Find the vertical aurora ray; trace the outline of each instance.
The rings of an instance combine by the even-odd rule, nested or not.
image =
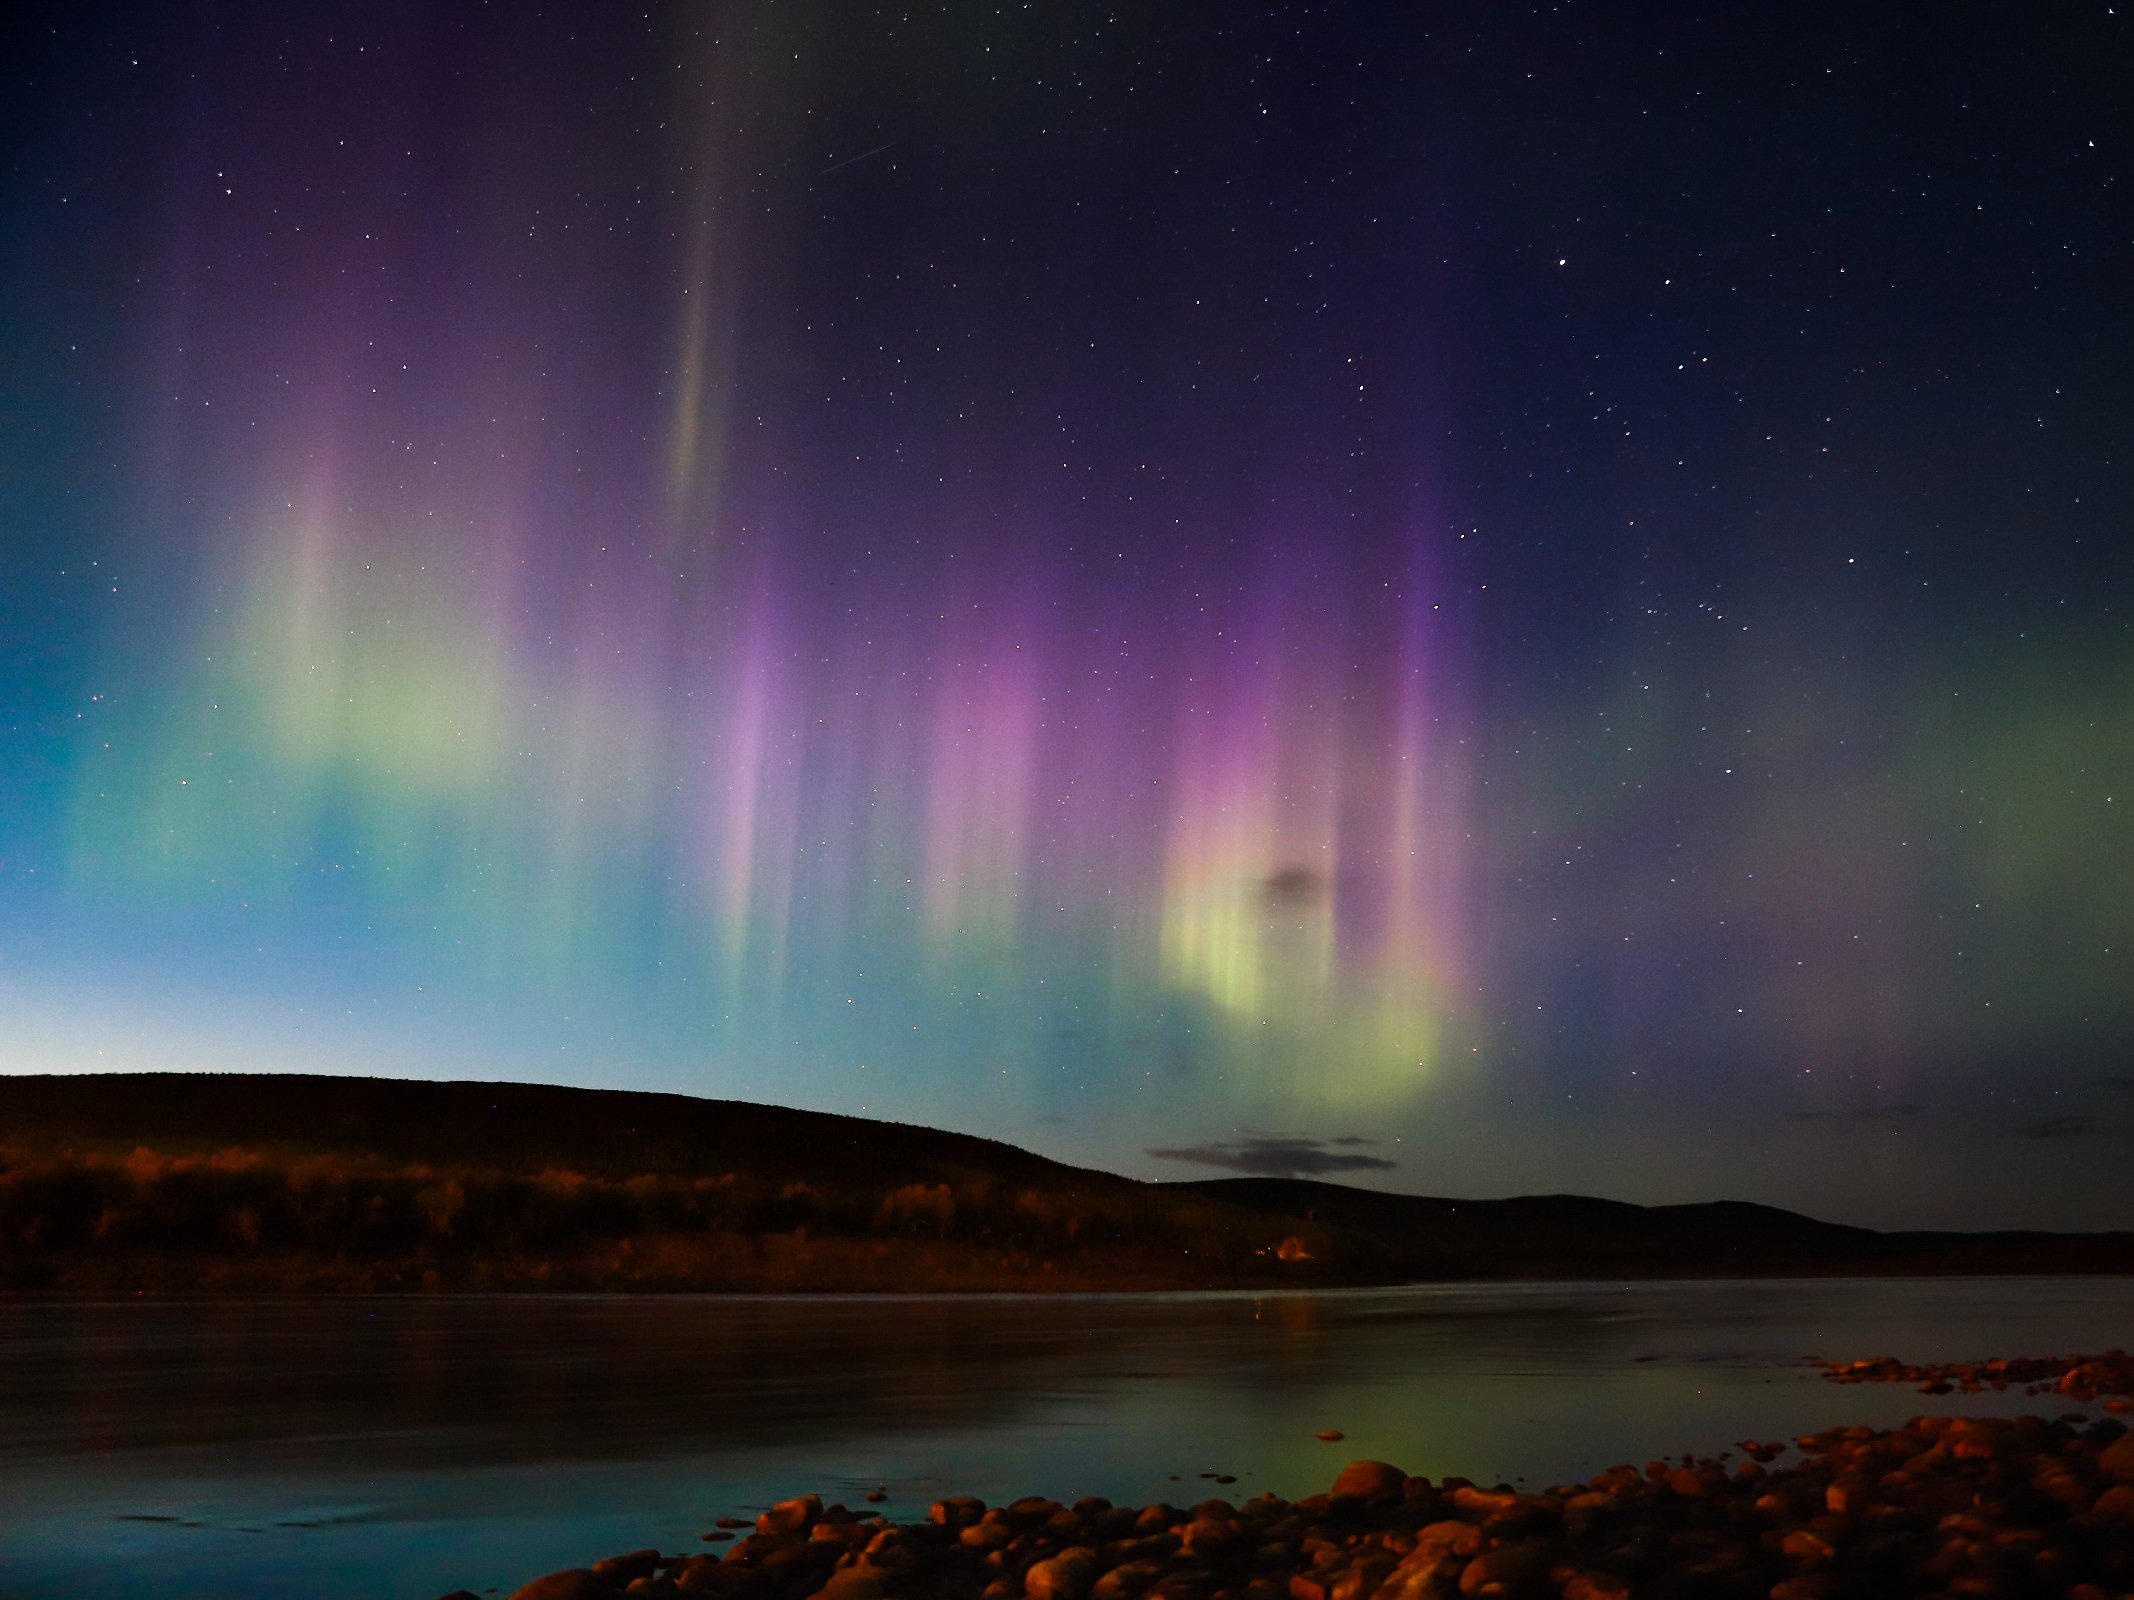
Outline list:
[[[1586,1184],[1646,1198],[1708,1197],[1768,1160],[1758,1197],[1818,1207],[1819,1138],[1894,1138],[1946,1181],[1938,1212],[1871,1195],[1877,1162],[1848,1167],[1860,1219],[1980,1225],[1969,1174],[2010,1164],[2043,1192],[2120,1149],[2134,1016],[2134,674],[2128,669],[2123,325],[2110,274],[2125,152],[2087,126],[2117,92],[2109,15],[2002,53],[1961,22],[1921,50],[1858,40],[1888,97],[1731,30],[1348,9],[1235,13],[1214,36],[1180,8],[589,7],[106,7],[89,0],[39,27],[2,117],[19,143],[0,241],[0,1000],[42,1009],[37,1068],[170,1061],[486,1073],[727,1093],[956,1125],[1151,1173],[1134,1151],[1278,1131],[1406,1139],[1396,1185]],[[1968,203],[1914,185],[1920,128],[1947,142]],[[2124,1194],[2089,1197],[2038,1219],[2124,1226]],[[1812,172],[1856,173],[1875,207],[1839,205]],[[1571,104],[1590,109],[1591,141],[1556,137]],[[1989,56],[2012,93],[1971,91]]]
[[[1160,967],[1169,983],[1211,1005],[1240,1057],[1260,1061],[1259,1076],[1274,1081],[1306,1057],[1336,1064],[1319,1090],[1338,1104],[1394,1098],[1426,1081],[1437,1065],[1455,975],[1450,952],[1462,941],[1453,862],[1463,848],[1460,785],[1450,726],[1432,718],[1425,696],[1427,631],[1410,626],[1392,649],[1344,611],[1342,595],[1293,592],[1285,599],[1263,597],[1237,642],[1225,633],[1191,670],[1177,714],[1166,819]]]
[[[1026,609],[922,639],[907,673],[871,675],[865,658],[787,642],[773,586],[741,604],[707,608],[686,639],[691,669],[593,592],[564,631],[515,618],[492,564],[399,551],[313,507],[261,522],[236,602],[207,616],[193,648],[204,672],[142,769],[99,775],[101,841],[136,836],[117,869],[216,873],[285,894],[294,919],[320,866],[361,875],[360,904],[433,921],[475,971],[566,988],[596,973],[628,985],[646,955],[629,932],[647,899],[678,908],[658,959],[702,974],[705,1036],[750,1039],[774,1024],[808,1034],[793,1006],[845,969],[891,971],[911,994],[975,979],[1019,994],[1024,971],[1071,955],[1117,1011],[1205,1010],[1240,1062],[1311,1046],[1336,1063],[1341,1099],[1391,1092],[1427,1060],[1444,978],[1438,803],[1445,778],[1397,683],[1344,716],[1337,693],[1280,642],[1241,667],[1221,651],[1147,706],[1078,715],[1072,691],[1079,656]],[[211,742],[220,791],[187,767]],[[1282,1098],[1282,1072],[1258,1068],[1262,1094]]]
[[[679,559],[691,540],[705,535],[719,505],[734,371],[735,319],[739,302],[741,251],[720,205],[734,184],[718,122],[718,94],[693,118],[703,124],[687,175],[692,187],[686,246],[679,267],[680,288],[665,455],[665,555]]]
[[[1065,1053],[1100,1073],[1152,1056],[1233,1082],[1237,1105],[1389,1103],[1429,1075],[1463,914],[1448,886],[1461,779],[1419,685],[1433,681],[1429,629],[1377,640],[1336,578],[1238,585],[1215,538],[1204,567],[1158,582],[1074,554],[1122,538],[1138,512],[1030,509],[996,442],[900,452],[869,442],[897,413],[894,387],[848,414],[839,377],[810,368],[808,324],[781,311],[804,260],[789,209],[763,205],[767,152],[805,131],[803,66],[783,80],[705,35],[685,40],[660,212],[619,285],[554,214],[544,163],[570,160],[565,143],[475,145],[451,272],[427,295],[382,302],[344,284],[348,240],[276,235],[302,296],[187,361],[188,380],[256,398],[240,432],[172,424],[165,455],[198,455],[194,586],[171,597],[171,657],[135,680],[120,734],[76,767],[67,877],[83,902],[128,896],[265,959],[263,983],[329,989],[359,967],[460,1008],[547,1006],[702,1062],[724,1082],[752,1059],[806,1060],[820,1080],[863,1060],[945,1082],[978,1070],[1008,1082]],[[436,229],[435,214],[369,175],[387,240]],[[246,309],[204,274],[189,313],[205,327],[237,328]],[[1244,543],[1263,572],[1281,570],[1300,531],[1264,519]],[[217,933],[203,884],[246,908]]]
[[[923,856],[923,912],[927,936],[934,945],[961,944],[1008,954],[1019,936],[1025,872],[1029,864],[1039,742],[1043,736],[1034,670],[1019,648],[1009,644],[997,659],[981,649],[974,660],[965,650],[939,667],[929,740],[928,815]]]

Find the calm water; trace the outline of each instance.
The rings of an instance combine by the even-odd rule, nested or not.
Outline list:
[[[1321,1489],[1345,1460],[1376,1455],[1424,1473],[1544,1483],[1586,1477],[1610,1463],[1936,1409],[2022,1410],[2021,1395],[1926,1398],[1903,1388],[1833,1388],[1801,1370],[1802,1356],[1895,1353],[1915,1360],[2087,1350],[2134,1342],[2134,1281],[2062,1280],[1467,1286],[1289,1296],[835,1299],[534,1298],[68,1303],[0,1300],[0,1597],[366,1596],[425,1600],[458,1586],[504,1594],[538,1573],[646,1544],[691,1549],[711,1521],[810,1488],[850,1502],[879,1485],[898,1516],[950,1491],[1174,1500]],[[1219,1491],[1199,1474],[1237,1474]]]

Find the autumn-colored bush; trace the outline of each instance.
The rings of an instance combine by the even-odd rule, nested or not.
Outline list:
[[[293,1259],[357,1269],[366,1263],[455,1278],[499,1264],[540,1278],[553,1262],[639,1260],[678,1248],[704,1259],[737,1249],[761,1262],[765,1241],[782,1240],[780,1260],[804,1263],[813,1245],[862,1240],[972,1251],[958,1260],[1018,1263],[1046,1272],[1080,1258],[1141,1261],[1183,1276],[1263,1267],[1272,1240],[1239,1231],[1236,1215],[1171,1194],[1128,1194],[1004,1185],[981,1173],[880,1188],[735,1174],[642,1173],[618,1178],[552,1165],[530,1173],[322,1153],[225,1148],[210,1154],[172,1154],[141,1146],[127,1152],[0,1152],[0,1282],[35,1283],[38,1262]]]
[[[912,1184],[893,1189],[885,1196],[876,1212],[876,1224],[885,1232],[915,1232],[927,1230],[946,1238],[955,1220],[956,1208],[953,1192],[946,1183],[934,1185]]]

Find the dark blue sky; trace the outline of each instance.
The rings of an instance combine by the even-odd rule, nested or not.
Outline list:
[[[1861,1222],[2123,1224],[2134,1130],[2134,639],[2129,639],[2127,22],[2107,8],[1800,7],[1759,17],[1668,7],[932,7],[238,4],[28,6],[9,25],[0,171],[0,1071],[264,1066],[660,1086],[936,1122],[1139,1173],[1308,1149],[1389,1188],[1764,1199]]]

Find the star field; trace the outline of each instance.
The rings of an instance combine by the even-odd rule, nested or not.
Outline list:
[[[286,1068],[678,1088],[954,1126],[1121,1171],[1192,1177],[1228,1152],[1353,1150],[1362,1180],[1420,1192],[1759,1199],[1859,1223],[2124,1225],[2134,1140],[2134,565],[2129,562],[2127,18],[2100,4],[2005,18],[1812,7],[1761,18],[1675,6],[1126,8],[1079,5],[258,5],[42,5],[10,24],[0,186],[0,1070]]]

